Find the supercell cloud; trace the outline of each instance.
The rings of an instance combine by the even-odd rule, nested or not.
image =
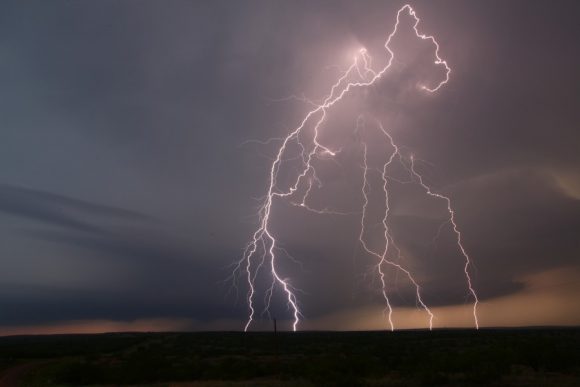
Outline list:
[[[242,288],[238,300],[224,281],[258,224],[255,214],[267,186],[266,177],[278,144],[247,142],[285,136],[311,106],[285,96],[294,95],[320,100],[341,69],[347,68],[358,47],[365,46],[378,68],[389,57],[383,46],[401,2],[298,2],[203,2],[175,1],[26,2],[8,1],[0,5],[0,232],[0,329],[1,333],[151,329],[242,329],[247,317]],[[402,55],[393,68],[393,77],[367,94],[354,95],[328,124],[336,133],[320,141],[357,142],[351,135],[360,109],[379,118],[403,149],[412,149],[430,186],[452,198],[464,244],[474,262],[473,281],[481,302],[480,325],[578,325],[580,313],[573,300],[579,296],[580,150],[580,85],[579,4],[566,0],[553,9],[549,4],[524,2],[419,1],[412,4],[422,21],[421,31],[437,37],[441,55],[453,70],[449,83],[428,97],[416,91],[417,83],[435,82],[441,75],[428,59],[432,52],[403,34],[394,43]],[[358,217],[315,217],[290,205],[278,205],[273,226],[284,248],[304,264],[283,263],[279,269],[298,286],[305,329],[384,329],[382,297],[367,270],[373,262],[357,248]],[[441,214],[441,206],[422,199],[420,190],[410,190],[391,208],[393,230],[436,317],[434,326],[472,326],[469,298],[451,234],[432,242]],[[354,149],[346,150],[319,172],[325,187],[312,195],[312,203],[342,210],[359,212],[361,159]],[[416,308],[413,290],[401,275],[390,278],[396,327],[425,327],[425,316]],[[278,293],[272,312],[290,330],[292,317]]]

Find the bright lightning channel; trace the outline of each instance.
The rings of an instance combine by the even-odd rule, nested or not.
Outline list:
[[[417,38],[431,42],[434,46],[434,64],[444,68],[445,74],[443,79],[433,87],[421,85],[421,89],[430,93],[436,92],[448,82],[451,70],[446,61],[439,56],[439,45],[433,36],[420,33],[418,27],[420,20],[411,6],[407,4],[398,10],[395,24],[384,45],[389,55],[386,65],[378,71],[372,70],[372,59],[365,49],[361,49],[352,62],[331,87],[328,93],[321,103],[317,103],[303,97],[292,97],[306,102],[313,107],[296,127],[284,138],[280,139],[281,144],[270,167],[266,194],[258,212],[259,225],[245,249],[240,260],[236,263],[232,276],[235,279],[241,276],[245,277],[248,286],[247,301],[249,312],[244,331],[248,331],[256,316],[255,298],[256,294],[256,279],[260,271],[267,268],[271,276],[271,283],[265,294],[265,312],[269,311],[272,295],[276,287],[282,289],[293,318],[292,329],[296,332],[302,316],[296,294],[298,290],[278,270],[279,254],[282,250],[270,227],[272,207],[276,199],[291,199],[298,190],[306,184],[305,192],[301,199],[289,201],[293,205],[318,214],[333,214],[337,215],[352,214],[329,210],[312,208],[307,203],[308,197],[314,184],[320,185],[312,159],[323,157],[334,157],[340,150],[330,149],[319,142],[319,129],[327,117],[328,111],[353,89],[368,87],[376,83],[385,75],[392,65],[395,55],[390,46],[391,41],[398,31],[401,15],[406,14],[414,20],[412,28]],[[390,266],[403,273],[415,288],[417,302],[426,313],[429,327],[432,330],[434,315],[422,299],[420,286],[407,268],[389,258],[392,248],[400,258],[401,253],[389,229],[390,204],[388,186],[388,169],[396,160],[407,169],[413,178],[425,191],[427,195],[445,201],[449,215],[449,221],[456,236],[457,245],[465,261],[464,270],[469,292],[474,300],[473,311],[475,327],[479,328],[477,311],[478,301],[469,272],[471,260],[463,245],[450,198],[435,192],[425,183],[421,175],[416,171],[413,158],[407,163],[391,136],[379,122],[376,126],[384,136],[387,144],[392,150],[381,171],[382,187],[385,199],[385,212],[381,222],[384,232],[384,247],[381,252],[369,248],[365,238],[365,222],[367,213],[369,184],[367,178],[369,171],[367,163],[367,146],[363,142],[363,156],[364,164],[362,192],[361,227],[358,239],[364,250],[376,259],[376,267],[382,288],[381,292],[386,305],[386,313],[390,330],[395,330],[392,318],[393,310],[388,296],[384,267]],[[302,162],[302,168],[291,186],[284,190],[277,186],[278,171],[289,146],[294,141],[301,150],[299,156]],[[304,138],[308,125],[312,125],[312,134],[307,143]],[[358,75],[358,81],[348,81]]]

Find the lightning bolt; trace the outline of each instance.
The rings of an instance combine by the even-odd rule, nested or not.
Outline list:
[[[395,24],[384,45],[388,53],[387,64],[377,71],[372,69],[372,58],[364,48],[360,50],[349,67],[343,71],[320,103],[301,97],[292,96],[288,98],[304,101],[313,107],[286,137],[279,139],[281,144],[270,167],[266,193],[258,211],[259,224],[239,260],[235,263],[232,278],[246,278],[248,289],[246,296],[249,314],[244,328],[247,332],[256,316],[255,298],[257,293],[256,280],[261,270],[268,270],[271,281],[264,298],[265,310],[268,314],[275,287],[281,289],[293,318],[292,328],[296,332],[302,316],[296,294],[298,290],[279,271],[280,252],[283,251],[271,229],[271,212],[275,201],[286,199],[293,205],[316,214],[351,215],[356,213],[313,208],[307,202],[314,185],[318,186],[322,184],[316,173],[314,161],[318,159],[332,159],[340,150],[325,146],[319,142],[319,133],[331,108],[339,102],[353,89],[370,87],[382,79],[391,67],[395,54],[390,45],[399,28],[401,15],[406,14],[414,20],[412,28],[417,38],[431,42],[434,47],[434,64],[444,68],[445,76],[435,86],[420,85],[420,89],[432,94],[448,83],[451,70],[447,63],[439,54],[439,45],[433,36],[422,34],[418,28],[420,21],[412,7],[407,4],[398,10]],[[396,244],[389,227],[390,202],[389,191],[389,169],[396,161],[408,170],[414,181],[418,182],[429,196],[445,200],[450,216],[449,220],[457,237],[457,243],[465,259],[465,269],[469,290],[475,301],[473,311],[476,327],[479,327],[477,317],[477,297],[469,274],[470,258],[464,249],[449,198],[434,192],[423,181],[422,176],[416,171],[412,157],[409,165],[391,136],[379,121],[377,128],[382,133],[391,152],[380,173],[385,201],[385,210],[382,222],[384,233],[384,248],[380,251],[371,250],[365,239],[365,222],[367,215],[369,184],[367,177],[370,171],[367,161],[367,144],[363,142],[363,184],[361,189],[363,200],[361,213],[359,241],[364,251],[376,259],[376,267],[380,281],[390,329],[395,330],[392,318],[393,309],[388,296],[385,270],[389,266],[404,274],[414,287],[417,301],[428,317],[429,329],[433,327],[434,315],[422,299],[420,286],[409,270],[401,264],[401,251]],[[300,150],[298,155],[301,165],[293,183],[287,189],[278,185],[278,173],[288,151],[290,144],[296,144]],[[301,199],[292,199],[304,189]],[[396,263],[393,254],[398,258]]]
[[[392,308],[386,290],[385,274],[383,268],[384,264],[389,265],[404,273],[415,288],[417,301],[429,316],[429,329],[432,329],[434,315],[424,302],[421,296],[420,286],[409,271],[398,263],[396,263],[388,258],[389,249],[392,244],[400,258],[400,249],[394,244],[394,239],[389,230],[388,222],[390,210],[388,183],[388,170],[396,157],[402,162],[402,156],[398,147],[394,142],[392,137],[384,128],[382,124],[378,123],[380,130],[386,137],[393,150],[383,167],[381,175],[383,183],[383,190],[385,198],[385,212],[382,221],[384,232],[385,246],[382,253],[377,252],[369,248],[364,238],[365,230],[365,217],[368,204],[367,190],[369,185],[367,178],[369,170],[367,160],[367,148],[366,144],[362,145],[364,150],[363,155],[364,167],[362,193],[364,199],[363,212],[361,219],[361,229],[359,237],[359,241],[365,251],[379,260],[376,267],[379,274],[382,287],[382,294],[387,306],[389,325],[392,331],[394,328],[392,317]]]
[[[443,223],[443,225],[450,223],[452,226],[453,231],[456,236],[456,243],[461,253],[465,260],[464,271],[469,291],[474,300],[473,311],[473,315],[476,328],[479,329],[479,324],[477,312],[477,308],[479,301],[478,297],[473,287],[471,277],[469,273],[469,268],[471,265],[471,260],[469,255],[463,245],[462,240],[462,235],[455,220],[455,213],[452,207],[451,199],[449,197],[439,193],[434,193],[431,188],[425,183],[421,175],[416,171],[414,161],[414,156],[411,155],[410,160],[410,168],[411,172],[418,182],[428,195],[442,200],[445,202],[449,217],[447,222]]]

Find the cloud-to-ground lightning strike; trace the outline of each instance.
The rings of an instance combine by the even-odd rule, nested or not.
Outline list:
[[[293,318],[292,328],[295,332],[302,317],[295,289],[288,278],[284,278],[278,269],[281,250],[277,239],[270,229],[272,207],[276,199],[290,199],[291,204],[318,214],[346,214],[341,212],[310,207],[307,203],[313,184],[320,185],[313,162],[314,158],[333,158],[340,150],[330,149],[319,142],[319,131],[331,108],[353,89],[368,87],[378,82],[389,70],[396,56],[390,45],[399,28],[401,14],[406,14],[414,20],[412,27],[417,38],[428,41],[434,45],[434,64],[443,67],[445,74],[444,78],[432,87],[425,85],[419,86],[425,92],[434,93],[448,82],[451,70],[446,61],[439,56],[439,45],[434,37],[420,33],[418,27],[420,21],[411,5],[405,5],[397,12],[395,24],[384,45],[388,53],[387,65],[377,71],[372,69],[372,59],[365,49],[361,49],[352,62],[331,87],[325,98],[319,103],[304,99],[313,107],[296,127],[284,138],[280,139],[281,144],[270,167],[266,194],[258,212],[259,225],[235,267],[233,276],[246,278],[248,288],[247,299],[249,314],[244,330],[248,330],[255,318],[256,279],[259,272],[267,267],[272,281],[265,295],[265,307],[268,312],[274,288],[279,287],[284,293]],[[398,259],[402,256],[389,229],[390,200],[389,195],[389,169],[395,161],[404,167],[415,182],[421,186],[428,196],[445,200],[449,216],[448,221],[452,226],[456,236],[457,245],[464,259],[464,270],[469,291],[474,301],[473,312],[475,326],[479,328],[477,313],[478,300],[469,272],[471,261],[463,245],[450,198],[432,191],[417,171],[412,156],[408,162],[387,130],[378,122],[376,126],[391,151],[380,172],[385,203],[385,210],[382,220],[384,235],[384,248],[380,251],[371,250],[365,239],[365,222],[367,214],[369,183],[367,179],[370,170],[367,164],[367,145],[363,142],[363,178],[362,193],[363,203],[361,211],[359,241],[364,251],[376,259],[376,268],[382,288],[381,292],[385,302],[389,326],[391,330],[395,329],[392,318],[393,310],[387,292],[384,267],[390,266],[404,274],[414,287],[417,302],[425,312],[429,328],[433,327],[434,315],[421,297],[421,287],[407,268],[392,258],[392,250]],[[295,143],[300,149],[298,157],[303,164],[294,181],[287,189],[280,188],[277,183],[280,167],[291,143]],[[304,193],[300,199],[293,198],[303,188]]]

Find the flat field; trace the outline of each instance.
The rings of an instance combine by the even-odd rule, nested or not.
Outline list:
[[[375,332],[347,332],[249,333],[227,332],[195,333],[120,333],[89,335],[21,336],[0,338],[0,386],[104,386],[127,385],[154,386],[402,386],[580,386],[580,329],[544,329],[502,329]]]

